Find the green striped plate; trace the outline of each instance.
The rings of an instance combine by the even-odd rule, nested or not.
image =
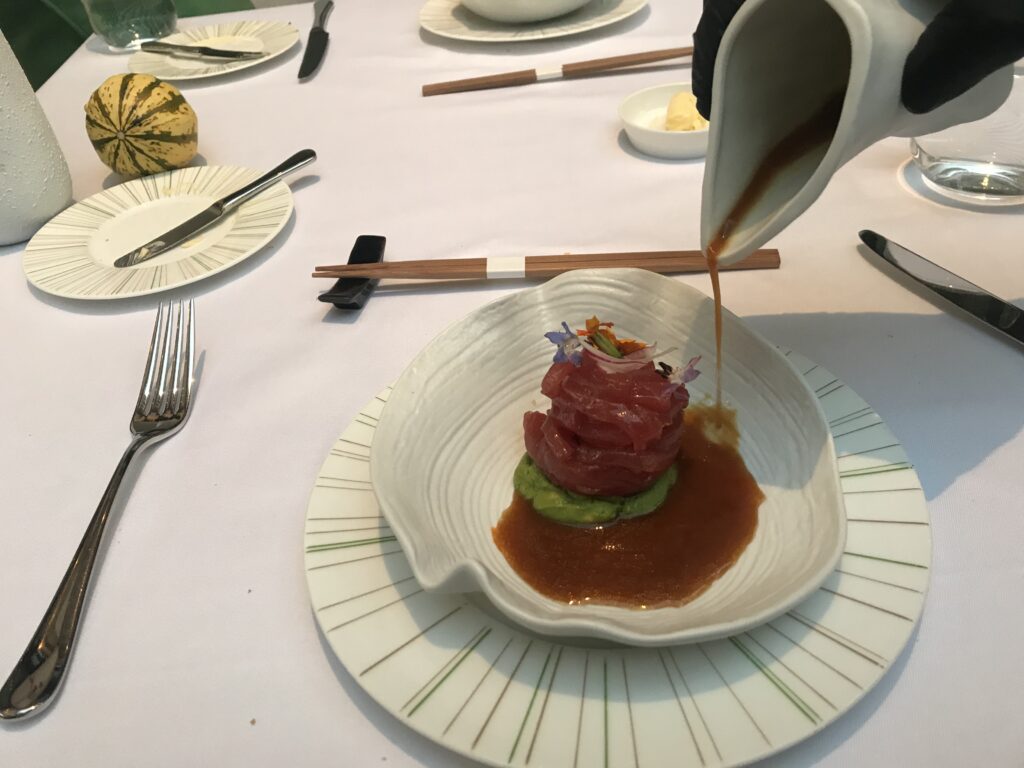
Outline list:
[[[753,630],[724,640],[665,648],[628,648],[601,641],[542,637],[519,628],[475,595],[429,594],[421,589],[375,501],[370,481],[368,456],[377,420],[387,401],[387,389],[366,406],[336,442],[320,471],[307,509],[305,561],[312,603],[319,625],[335,654],[359,685],[397,718],[434,741],[471,758],[493,766],[596,767],[737,766],[765,757],[813,735],[847,711],[878,682],[905,646],[921,614],[929,576],[931,546],[928,516],[920,483],[897,439],[874,411],[834,375],[794,353],[786,353],[821,399],[835,441],[848,518],[847,548],[837,568],[816,593],[793,610]]]

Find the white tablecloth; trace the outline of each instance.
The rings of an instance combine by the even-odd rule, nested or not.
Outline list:
[[[344,0],[330,18],[330,48],[321,73],[304,85],[295,80],[301,51],[237,77],[181,84],[199,116],[201,154],[208,163],[268,168],[299,148],[315,147],[320,159],[304,177],[293,179],[295,218],[270,249],[226,273],[171,295],[196,295],[202,372],[195,412],[186,429],[146,457],[100,567],[62,697],[43,718],[0,729],[0,766],[442,766],[470,764],[413,733],[372,702],[332,658],[311,617],[302,564],[303,516],[316,471],[340,429],[444,325],[513,288],[494,286],[380,292],[357,318],[315,301],[324,284],[308,277],[313,264],[342,262],[359,233],[386,234],[388,259],[696,247],[702,164],[654,162],[631,151],[617,125],[616,106],[633,89],[690,77],[686,67],[427,99],[418,96],[423,82],[686,44],[699,16],[697,0],[651,0],[650,12],[601,33],[538,44],[478,46],[449,43],[418,31],[419,0]],[[900,176],[908,144],[896,138],[872,147],[840,172],[817,204],[775,242],[783,254],[782,270],[724,275],[725,303],[770,339],[800,351],[839,375],[879,411],[904,442],[924,485],[934,526],[933,582],[920,629],[892,671],[851,713],[809,741],[769,761],[776,766],[1024,765],[1019,706],[1023,686],[1024,490],[1020,351],[930,302],[858,251],[857,230],[874,228],[1013,300],[1024,295],[1021,210],[979,212],[948,207],[912,193]],[[57,300],[29,288],[21,272],[21,245],[0,250],[0,400],[5,414],[0,459],[4,503],[0,507],[0,674],[16,661],[58,583],[124,445],[157,298],[97,303]],[[77,200],[112,182],[86,139],[82,104],[104,77],[125,69],[124,59],[96,51],[94,42],[81,48],[38,93],[70,163]],[[221,17],[290,20],[306,35],[313,13],[305,4]],[[708,292],[706,276],[684,280]]]

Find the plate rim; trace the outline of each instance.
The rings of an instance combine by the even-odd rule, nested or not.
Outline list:
[[[491,36],[482,36],[468,32],[438,30],[424,21],[424,16],[427,11],[435,8],[439,11],[457,8],[460,3],[456,0],[427,0],[420,10],[418,18],[421,28],[433,34],[446,39],[474,42],[508,43],[513,42],[527,42],[561,38],[603,28],[630,18],[648,6],[650,0],[623,0],[624,3],[632,3],[625,12],[617,14],[600,15],[591,19],[589,23],[576,28],[571,27],[553,32],[544,32],[542,28],[536,26],[524,34],[523,25],[509,24],[483,19],[494,26],[493,31],[499,34]],[[556,22],[563,16],[536,23]],[[565,16],[586,10],[585,6]]]
[[[777,347],[724,306],[723,314],[738,323],[772,354],[781,359],[807,395],[827,437],[822,447],[827,459],[830,478],[838,495],[838,532],[828,557],[814,574],[783,600],[741,620],[655,634],[641,634],[634,630],[609,625],[604,620],[585,617],[540,618],[522,611],[494,593],[490,586],[493,575],[477,558],[460,560],[439,582],[424,579],[415,561],[410,558],[409,562],[418,581],[431,591],[445,591],[441,586],[467,574],[477,588],[506,616],[533,631],[552,636],[598,638],[639,647],[663,647],[704,642],[730,636],[761,625],[785,613],[819,589],[836,567],[845,548],[847,515],[837,455],[827,416],[819,398],[796,368]],[[645,270],[621,268],[578,270],[564,273],[535,286],[497,298],[446,325],[417,353],[417,357],[435,344],[455,326],[480,312],[494,311],[495,307],[524,295],[545,290],[550,286],[592,275],[610,278],[668,281],[678,290],[692,295],[700,302],[710,302],[711,298],[689,284]],[[414,533],[404,528],[404,522],[392,520],[381,504],[381,510],[404,552],[413,550]],[[413,372],[415,357],[398,377],[393,385],[396,389]],[[370,451],[370,478],[374,478],[374,450]],[[386,408],[378,425],[378,429],[389,420]]]
[[[192,170],[202,173],[208,169],[212,172],[222,169],[247,171],[257,177],[261,172],[247,166],[225,165],[207,165],[202,166],[192,166],[134,178],[95,193],[69,206],[55,215],[36,231],[26,244],[21,259],[22,272],[25,278],[35,289],[52,296],[83,301],[112,301],[142,297],[172,290],[204,280],[234,267],[248,260],[268,246],[281,232],[291,219],[294,211],[294,197],[288,184],[284,181],[279,182],[240,206],[240,210],[268,192],[285,188],[284,199],[286,210],[265,239],[242,256],[215,268],[176,283],[129,293],[86,295],[53,290],[39,284],[28,272],[27,263],[34,252],[32,242],[61,216],[118,187],[153,180]]]

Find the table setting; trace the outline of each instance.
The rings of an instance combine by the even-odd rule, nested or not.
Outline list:
[[[603,766],[1017,765],[1024,741],[1013,725],[1024,624],[1017,607],[1021,430],[1012,383],[1022,372],[1024,278],[1016,263],[1024,204],[1016,153],[1024,73],[1017,50],[941,93],[915,69],[956,12],[992,31],[958,3],[915,13],[878,0],[748,0],[731,19],[711,19],[700,2],[423,0],[300,3],[177,20],[165,0],[142,0],[166,15],[122,38],[85,2],[96,33],[34,95],[0,37],[1,121],[13,158],[0,172],[0,294],[7,368],[0,395],[11,406],[0,454],[8,500],[0,515],[6,631],[0,634],[0,761],[13,765],[224,765]]]

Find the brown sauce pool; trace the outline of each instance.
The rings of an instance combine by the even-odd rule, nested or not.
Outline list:
[[[529,501],[517,494],[492,531],[494,541],[514,570],[533,588],[549,598],[572,604],[608,604],[634,608],[655,608],[686,603],[699,595],[736,562],[754,536],[758,521],[758,508],[765,498],[736,449],[734,414],[724,412],[720,407],[691,405],[685,413],[687,427],[677,463],[679,476],[664,504],[652,514],[606,526],[576,527],[556,523],[536,513]],[[711,441],[709,433],[723,442]]]
[[[784,138],[768,153],[707,247],[705,255],[713,288],[716,350],[716,402],[721,406],[722,324],[722,307],[718,263],[719,256],[724,249],[735,227],[747,214],[764,193],[772,179],[784,168],[823,144],[831,140],[840,118],[845,92],[839,91],[830,96],[818,111]]]

